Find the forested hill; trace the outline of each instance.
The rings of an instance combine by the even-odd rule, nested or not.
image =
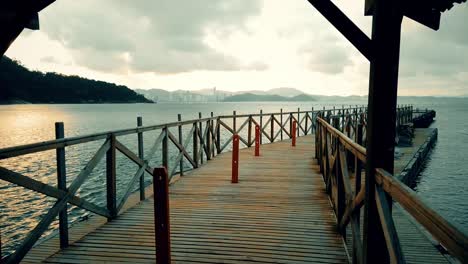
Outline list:
[[[99,103],[152,103],[153,101],[149,100],[125,86],[99,81],[87,79],[76,76],[67,76],[55,73],[44,73],[36,71],[31,71],[10,58],[3,56],[0,60],[0,103]]]

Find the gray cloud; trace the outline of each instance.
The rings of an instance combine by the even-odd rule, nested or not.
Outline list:
[[[439,31],[435,31],[419,26],[417,30],[402,33],[400,73],[403,83],[416,87],[416,80],[419,80],[422,88],[429,85],[433,86],[436,85],[441,89],[453,90],[466,89],[467,85],[465,76],[468,72],[468,28],[466,22],[468,19],[468,4],[458,5],[448,12],[442,14],[441,27]]]
[[[352,53],[347,49],[341,45],[342,40],[339,40],[333,36],[328,35],[324,35],[317,40],[311,41],[309,45],[302,48],[298,51],[299,55],[307,57],[307,61],[306,66],[309,70],[322,73],[329,74],[339,74],[343,72],[346,66],[352,65],[351,57]],[[318,46],[317,43],[321,43]]]
[[[311,70],[324,73],[331,74],[338,74],[343,72],[345,67],[352,64],[349,53],[344,50],[344,48],[336,49],[330,48],[330,50],[326,49],[321,50],[321,52],[315,52],[313,56],[312,54],[307,67]]]
[[[242,30],[247,20],[260,12],[260,0],[204,0],[190,1],[176,0],[146,1],[103,0],[97,1],[93,0],[69,1],[63,0],[55,3],[43,13],[41,18],[42,30],[52,39],[61,41],[67,48],[71,49],[76,60],[83,66],[102,71],[119,71],[123,69],[128,69],[138,72],[145,72],[174,73],[197,70],[237,70],[241,67],[236,59],[214,50],[204,42],[206,30],[212,28],[219,28],[223,30],[233,29]]]

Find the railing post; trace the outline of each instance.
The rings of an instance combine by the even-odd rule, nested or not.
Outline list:
[[[168,138],[169,140],[168,133],[168,128],[166,125],[163,129],[163,133],[164,133],[162,141],[162,166],[166,168],[167,172],[169,172],[169,162],[168,143]],[[169,176],[170,178],[170,175]]]
[[[110,148],[106,154],[106,183],[107,191],[106,189],[107,199],[107,208],[109,212],[110,216],[109,221],[113,219],[117,216],[116,205],[116,154],[115,141],[116,139],[114,134],[111,134],[110,139]]]
[[[249,115],[248,120],[249,118],[248,123],[248,147],[251,147],[252,143],[252,115]]]
[[[234,183],[238,183],[238,179],[239,163],[239,136],[236,134],[234,134],[233,138],[233,142],[232,161],[232,177],[231,182]]]
[[[342,121],[341,119],[342,125],[342,131],[344,134],[345,130],[345,107],[346,106],[342,105]]]
[[[57,185],[58,189],[62,190],[67,191],[66,178],[66,167],[65,152],[65,148],[56,148],[57,173]],[[59,212],[59,228],[60,244],[60,248],[65,248],[69,246],[68,224],[67,206]],[[64,138],[64,122],[55,122],[55,133],[56,139]],[[0,259],[1,261],[1,254]]]
[[[298,108],[297,111],[297,124],[298,128],[297,133],[297,137],[301,136],[300,135],[300,125],[301,127],[300,123],[301,119],[300,121],[300,108]]]
[[[140,132],[137,134],[138,140],[138,155],[140,159],[144,160],[144,148],[143,134],[144,133]],[[139,184],[140,200],[141,201],[145,200],[145,194],[144,177],[145,173],[142,173],[142,174],[139,180]],[[143,125],[142,118],[143,117],[137,117],[137,126],[140,127]]]
[[[193,133],[193,143],[192,141],[193,149],[193,159],[195,163],[195,168],[198,168],[199,166],[198,149],[199,151],[198,144],[198,127],[197,122],[194,122],[193,125],[194,128]]]
[[[282,142],[283,138],[283,110],[281,107],[280,112],[280,122],[281,126],[280,131],[280,137]]]
[[[410,106],[410,122],[412,122],[413,118],[413,106]]]
[[[233,111],[233,130],[236,135],[237,133],[237,125],[236,120],[237,122],[236,118],[237,120],[236,115],[236,111]]]
[[[155,234],[156,256],[156,264],[170,264],[171,262],[170,222],[169,193],[168,188],[169,178],[167,169],[164,167],[154,168],[153,176],[154,180],[153,188],[154,194],[154,214]]]
[[[340,150],[341,152],[343,147],[340,143],[339,138],[335,138],[336,154],[335,168],[330,168],[335,170],[335,175],[334,175],[336,182],[336,200],[337,204],[335,204],[336,208],[336,215],[339,223],[342,219],[346,205],[346,197],[344,187],[343,177],[344,171],[343,172],[341,166],[346,160],[341,159]],[[343,236],[346,237],[346,230],[341,230]],[[346,155],[344,158],[346,159]]]
[[[316,127],[315,129],[316,123],[314,119],[314,116],[316,116],[314,113],[314,107],[312,107],[311,110],[311,134],[314,133],[316,133]]]
[[[202,117],[202,113],[200,112],[199,111],[199,116],[198,131],[198,135],[200,135],[200,140],[199,140],[201,151],[201,155],[199,156],[200,162],[200,164],[203,164],[204,158],[204,150],[203,133],[203,125],[201,121]]]
[[[305,135],[309,134],[308,133],[309,128],[308,125],[309,114],[308,114],[306,110],[305,117]]]
[[[216,120],[217,124],[216,122],[216,130],[217,146],[217,154],[220,154],[221,152],[221,143],[220,138],[221,140],[221,135],[220,128],[221,130],[220,121],[219,123],[220,118],[218,117]]]
[[[293,136],[293,117],[292,113],[289,113],[289,124],[290,138],[294,137]],[[295,134],[295,131],[294,132]]]
[[[362,163],[356,156],[355,159],[355,193],[358,194],[361,188],[361,179]],[[362,141],[363,133],[363,127],[362,123],[359,123],[357,126],[356,141],[357,144],[362,145],[363,139]]]
[[[211,128],[211,120],[208,120],[206,123],[207,134],[206,139],[206,145],[208,152],[207,156],[207,160],[211,160],[211,135],[212,137]]]
[[[259,125],[256,125],[255,128],[255,156],[260,156],[260,129]]]
[[[211,112],[211,118],[210,122],[211,136],[212,136],[211,139],[211,152],[210,152],[212,157],[214,157],[216,152],[215,150],[216,144],[216,136],[214,132],[214,114],[215,113]]]
[[[178,129],[178,140],[180,145],[183,146],[183,140],[182,129],[182,125],[179,124]],[[184,172],[183,167],[183,159],[181,159],[179,164],[180,176],[183,176]],[[178,114],[178,121],[180,122],[182,121],[181,114]],[[180,151],[179,149],[179,153],[182,153],[181,149]]]
[[[259,119],[260,119],[259,123],[261,131],[263,128],[263,110],[260,110],[260,115]],[[263,135],[262,137],[262,133],[259,134],[261,134],[260,139],[260,144],[262,144],[263,140],[262,142]]]
[[[274,116],[272,113],[270,121],[270,142],[274,142]]]
[[[293,120],[291,133],[292,137],[292,146],[295,147],[296,145],[296,129],[297,123],[298,122],[294,121]]]

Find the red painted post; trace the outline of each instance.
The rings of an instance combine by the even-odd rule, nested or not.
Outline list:
[[[292,137],[292,146],[295,147],[296,145],[296,127],[297,123],[295,120],[292,125],[291,133]]]
[[[239,159],[239,135],[235,134],[234,134],[233,138],[233,142],[232,161],[232,178],[231,182],[234,183],[238,183],[238,179]]]
[[[159,167],[154,169],[153,174],[154,208],[155,239],[156,249],[156,264],[170,264],[171,262],[170,228],[169,212],[170,213],[169,207],[168,176],[167,169],[164,167]]]
[[[260,156],[260,129],[259,125],[256,125],[255,130],[255,156]]]

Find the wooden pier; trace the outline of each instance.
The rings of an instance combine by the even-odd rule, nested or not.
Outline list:
[[[172,248],[166,252],[175,263],[362,263],[364,245],[361,231],[365,216],[360,209],[363,204],[365,177],[362,169],[365,162],[366,109],[358,107],[336,109],[239,115],[219,116],[152,126],[140,127],[135,128],[80,137],[62,139],[0,150],[0,158],[4,159],[50,149],[61,149],[71,145],[96,140],[106,139],[95,155],[69,186],[66,193],[55,187],[41,184],[30,178],[4,168],[0,168],[0,178],[56,198],[57,202],[12,256],[3,260],[7,263],[36,263],[40,262],[59,263],[114,263],[118,262],[153,263],[157,260],[155,253],[157,243],[166,243]],[[418,199],[415,193],[380,168],[377,172],[377,191],[385,193],[396,202],[391,211],[381,199],[389,199],[379,195],[379,216],[385,224],[386,242],[392,263],[449,263],[421,229],[426,230],[456,258],[466,260],[468,238]],[[168,194],[170,227],[161,229],[170,233],[170,243],[158,236],[155,227],[155,215],[164,220],[161,202],[153,200],[151,190],[161,183],[145,188],[141,183],[139,192],[131,194],[130,189],[143,177],[143,171],[153,174],[154,168],[145,160],[158,150],[162,151],[161,164],[169,168],[171,183]],[[108,197],[107,207],[103,208],[77,197],[73,194],[92,169],[92,165],[105,155],[107,163]],[[36,242],[49,223],[56,217],[66,216],[56,204],[71,203],[98,215],[69,228],[63,221],[58,235],[47,240]],[[131,178],[124,199],[115,200],[115,151],[122,153],[141,167]],[[140,144],[146,131],[161,131],[149,152],[134,153],[117,139],[121,135],[137,134]],[[411,121],[411,106],[398,108],[400,123]],[[169,129],[183,126],[192,127],[188,133],[183,134],[180,128],[178,138]],[[183,158],[194,168],[190,171],[177,170]],[[178,156],[169,159],[168,146],[171,142],[178,150]],[[233,183],[233,160],[238,160],[238,183]],[[226,151],[233,143],[245,146],[238,153]],[[260,138],[253,138],[253,131],[263,136],[264,144],[260,145]],[[58,177],[63,177],[67,172],[58,170]],[[254,145],[258,146],[259,156],[255,156]],[[58,151],[58,157],[66,154]],[[61,166],[59,157],[56,165]]]
[[[231,184],[231,153],[221,154],[201,168],[190,173],[171,185],[170,192],[172,255],[175,263],[345,263],[347,258],[341,236],[336,232],[334,214],[324,190],[324,184],[318,170],[318,166],[314,158],[313,137],[299,137],[297,147],[291,147],[290,140],[262,146],[261,156],[255,157],[252,149],[243,149],[240,153],[239,184]],[[155,262],[154,220],[153,215],[153,200],[150,199],[139,204],[112,221],[100,227],[71,246],[46,260],[53,263],[85,263],[89,261],[126,262]]]

